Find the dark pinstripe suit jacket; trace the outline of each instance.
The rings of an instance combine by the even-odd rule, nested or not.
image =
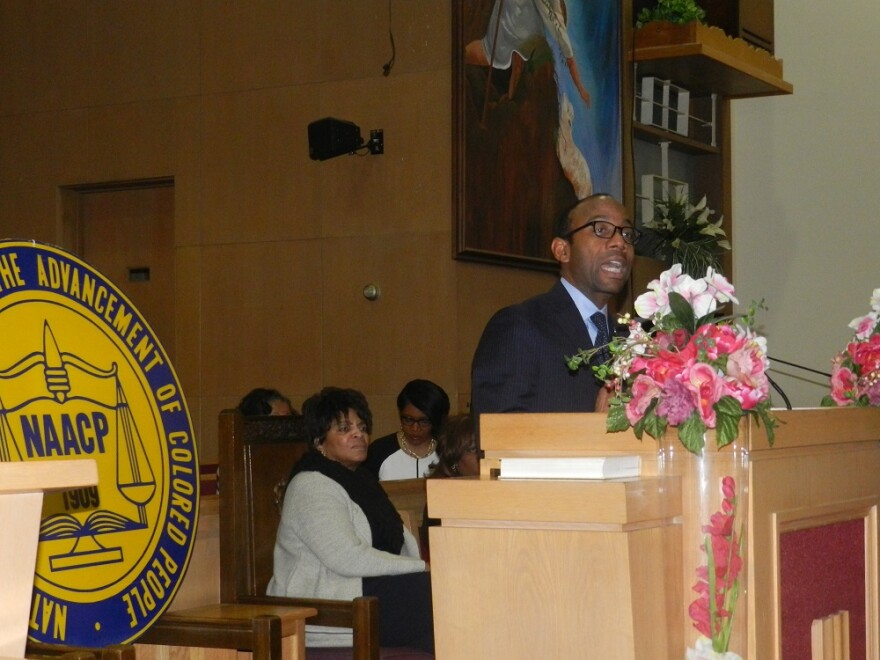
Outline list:
[[[472,362],[472,409],[475,414],[505,412],[592,412],[600,385],[588,367],[572,372],[567,367],[565,359],[580,350],[593,347],[588,331],[572,299],[558,280],[550,291],[499,311],[491,318],[482,335]],[[618,324],[610,323],[613,332]]]

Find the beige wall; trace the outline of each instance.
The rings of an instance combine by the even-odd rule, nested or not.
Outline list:
[[[765,297],[770,310],[762,314],[771,355],[828,372],[831,358],[850,339],[849,320],[868,312],[871,292],[880,285],[880,215],[877,208],[880,201],[880,90],[872,79],[880,64],[880,4],[876,0],[806,3],[801,0],[775,0],[777,55],[784,59],[785,78],[795,86],[793,96],[734,101],[733,131],[734,275],[741,302]],[[781,366],[773,374],[796,406],[816,406],[827,391],[827,379]]]
[[[392,0],[390,9],[398,58],[389,78],[380,73],[390,55],[387,0],[252,0],[236,3],[183,0],[120,2],[7,0],[0,9],[0,235],[60,242],[58,186],[166,176],[175,177],[177,314],[176,363],[200,438],[203,462],[216,460],[216,415],[254,385],[272,385],[289,392],[297,404],[325,383],[362,388],[371,399],[380,433],[394,429],[394,398],[405,380],[429,377],[446,388],[460,409],[468,402],[470,357],[483,324],[495,308],[548,287],[548,274],[452,261],[450,2],[436,0]],[[868,296],[880,283],[876,256],[880,227],[875,210],[880,182],[880,158],[876,145],[880,92],[865,80],[880,60],[880,2],[813,3],[807,13],[799,0],[776,0],[777,51],[795,95],[733,102],[734,279],[742,301],[765,297],[771,309],[760,316],[774,356],[822,369],[850,335],[846,323],[867,310]],[[328,114],[386,131],[384,156],[309,161],[305,125]],[[794,379],[784,367],[775,374],[796,405],[815,405],[826,389],[822,378]],[[367,303],[360,291],[370,281],[383,289],[378,302]]]
[[[170,176],[175,180],[176,369],[184,387],[205,462],[216,461],[216,414],[254,386],[275,386],[290,394],[296,404],[326,383],[364,389],[375,411],[377,434],[395,429],[395,397],[405,381],[419,376],[435,380],[448,391],[457,409],[469,401],[469,360],[484,323],[496,308],[547,288],[553,279],[547,274],[452,261],[451,122],[451,10],[449,1],[391,0],[396,62],[388,78],[380,72],[390,55],[388,0],[253,0],[231,3],[190,0],[123,2],[7,0],[0,7],[0,235],[60,243],[58,186]],[[385,155],[309,161],[306,124],[327,115],[355,121],[366,135],[372,127],[385,130]],[[377,283],[383,292],[378,302],[366,302],[361,290],[368,283]]]

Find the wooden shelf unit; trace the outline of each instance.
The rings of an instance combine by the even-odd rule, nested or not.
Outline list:
[[[675,81],[699,96],[714,93],[726,98],[744,98],[793,93],[793,86],[782,78],[782,62],[763,49],[755,48],[742,39],[729,37],[722,29],[697,23],[678,25],[666,22],[654,22],[635,30],[632,60],[639,64],[639,76],[650,75]]]

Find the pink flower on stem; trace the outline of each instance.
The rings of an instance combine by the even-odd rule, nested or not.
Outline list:
[[[863,342],[855,343],[850,343],[847,350],[850,354],[855,365],[859,366],[859,372],[863,375],[880,369],[880,333]]]
[[[680,425],[692,415],[696,407],[695,398],[690,390],[677,379],[669,379],[664,387],[656,410],[657,416],[666,417],[668,424],[675,426]]]
[[[704,424],[709,428],[715,428],[716,420],[716,412],[714,406],[724,394],[724,384],[716,369],[710,365],[703,362],[699,362],[691,366],[682,382],[695,396],[697,409]]]
[[[626,415],[631,425],[635,425],[642,418],[655,397],[659,396],[661,390],[657,383],[651,378],[645,375],[638,375],[632,385],[632,398],[627,404],[625,410]]]
[[[697,568],[697,582],[692,589],[699,595],[689,606],[688,611],[696,629],[712,641],[713,650],[720,653],[727,652],[736,603],[739,593],[739,577],[742,571],[741,540],[735,529],[735,519],[737,508],[736,485],[733,477],[727,476],[722,479],[721,488],[723,497],[720,510],[712,515],[708,524],[701,527],[706,535],[702,548],[707,557],[707,564]]]
[[[855,332],[856,339],[861,340],[866,340],[871,336],[878,324],[878,316],[875,311],[867,315],[853,319],[849,325]]]
[[[734,295],[734,288],[722,274],[716,272],[710,266],[707,270],[706,279],[709,289],[713,290],[715,299],[720,303],[732,302],[736,304],[740,303]]]
[[[750,410],[768,398],[770,385],[766,375],[767,363],[766,355],[755,342],[749,342],[739,349],[734,351],[728,355],[726,367],[726,381],[731,394],[738,400],[744,410]]]
[[[839,362],[835,362],[832,372],[830,396],[838,406],[845,406],[852,405],[856,396],[856,391],[857,378],[853,371],[847,367],[843,366]]]
[[[712,640],[712,648],[719,653],[725,653],[730,642],[730,632],[739,591],[739,578],[743,565],[740,536],[736,533],[735,526],[737,500],[736,491],[736,481],[728,475],[721,480],[721,511],[712,514],[707,525],[702,526],[706,535],[702,548],[706,555],[707,563],[697,568],[697,583],[692,587],[698,596],[687,609],[695,628],[702,634]]]

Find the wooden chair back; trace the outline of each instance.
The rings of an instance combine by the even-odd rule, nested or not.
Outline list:
[[[309,445],[303,433],[302,421],[299,416],[244,417],[238,410],[224,410],[219,417],[220,558],[221,562],[220,585],[221,602],[236,602],[238,597],[264,595],[273,570],[273,552],[285,484],[293,465],[308,451]]]

